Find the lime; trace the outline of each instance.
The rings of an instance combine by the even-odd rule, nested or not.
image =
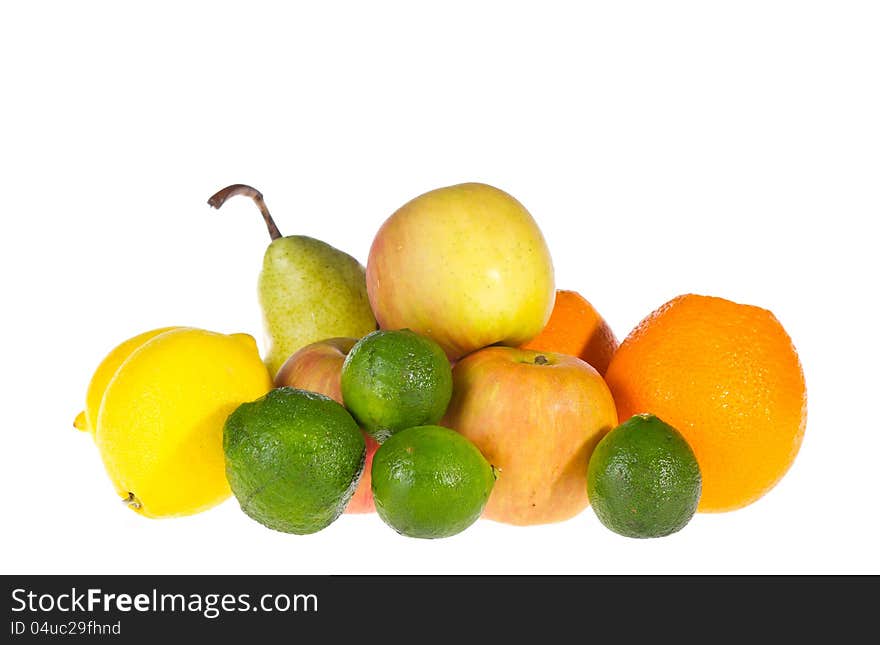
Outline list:
[[[243,511],[253,519],[272,529],[289,533],[304,534],[317,532],[330,524],[342,513],[353,494],[363,470],[365,455],[365,441],[355,421],[342,405],[323,395],[287,387],[273,390],[258,400],[240,405],[227,419],[223,435],[227,479]]]
[[[372,469],[372,488],[377,512],[384,522],[400,533],[409,537],[428,538],[448,537],[463,531],[477,520],[486,504],[495,481],[494,470],[475,446],[467,439],[453,430],[437,426],[428,425],[406,429],[392,436],[380,446],[374,457]]]
[[[358,341],[348,354],[342,368],[341,387],[344,403],[364,430],[381,443],[392,434],[406,428],[438,422],[445,412],[452,394],[452,378],[451,367],[443,350],[437,343],[410,330],[380,330],[369,334]]]
[[[678,431],[653,415],[641,414],[632,417],[607,434],[598,444],[591,457],[588,468],[588,494],[593,508],[602,524],[616,533],[629,537],[640,538],[662,537],[678,531],[688,523],[695,513],[701,492],[701,474],[696,458],[688,443]]]

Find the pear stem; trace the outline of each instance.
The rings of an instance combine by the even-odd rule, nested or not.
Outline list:
[[[276,240],[282,237],[266,205],[262,194],[257,190],[250,186],[242,184],[234,184],[222,189],[209,198],[208,203],[212,208],[219,209],[231,196],[240,195],[249,197],[255,202],[263,217],[272,240]]]

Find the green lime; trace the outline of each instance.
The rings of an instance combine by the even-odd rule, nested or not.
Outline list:
[[[377,512],[384,522],[403,535],[421,538],[439,538],[452,536],[466,529],[477,520],[486,504],[495,481],[494,470],[476,447],[465,437],[450,429],[432,425],[406,429],[392,436],[379,447],[374,457],[372,468],[372,488]]]
[[[380,330],[371,333],[359,340],[348,354],[343,365],[341,377],[341,389],[345,404],[365,431],[381,442],[394,433],[409,427],[436,423],[444,415],[452,394],[452,376],[450,364],[442,348],[434,341],[409,330]]]
[[[363,470],[366,450],[363,436],[355,421],[342,405],[323,395],[283,386],[271,391],[261,399],[240,405],[226,420],[223,435],[227,479],[242,509],[248,516],[270,528],[288,533],[305,534],[316,532],[331,524],[344,510],[355,490]]]
[[[646,414],[634,416],[610,432],[599,442],[592,455],[588,467],[588,492],[591,504],[600,521],[609,529],[624,536],[638,538],[662,537],[678,531],[688,523],[695,513],[701,492],[701,473],[692,449],[679,432],[655,416]]]

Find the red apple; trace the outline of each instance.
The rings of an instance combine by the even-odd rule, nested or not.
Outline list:
[[[343,404],[340,380],[342,366],[347,354],[356,342],[354,338],[332,338],[305,346],[289,357],[280,369],[275,378],[275,387],[289,386],[323,394]],[[378,447],[378,443],[365,433],[366,449],[366,461],[364,471],[358,486],[346,510],[347,513],[365,513],[374,512],[375,508],[371,488],[371,469],[373,457]]]
[[[495,346],[477,351],[460,360],[453,369],[454,391],[443,425],[455,429],[473,442],[496,469],[497,480],[483,514],[486,518],[517,525],[541,524],[569,519],[587,507],[587,466],[593,450],[601,437],[617,425],[615,404],[608,387],[593,367],[578,358],[561,354]]]

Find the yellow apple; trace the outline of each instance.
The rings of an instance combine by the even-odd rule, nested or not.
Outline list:
[[[380,228],[370,250],[366,272],[368,296],[376,318],[383,329],[407,328],[433,339],[442,346],[451,360],[492,344],[519,345],[539,334],[547,322],[554,303],[555,291],[552,261],[545,240],[535,221],[522,204],[502,190],[481,183],[466,183],[434,190],[415,198],[396,211]]]

